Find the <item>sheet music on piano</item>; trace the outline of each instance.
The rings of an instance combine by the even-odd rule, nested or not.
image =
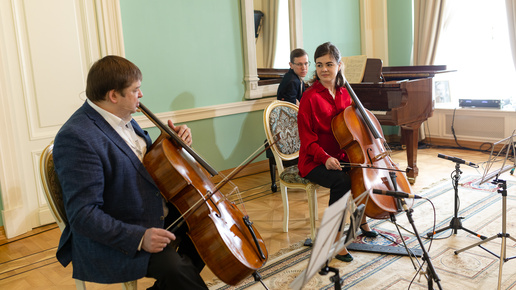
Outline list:
[[[367,59],[367,55],[358,55],[355,56],[342,57],[343,67],[341,68],[347,81],[351,84],[356,83],[361,83],[364,77],[364,73],[366,68]]]

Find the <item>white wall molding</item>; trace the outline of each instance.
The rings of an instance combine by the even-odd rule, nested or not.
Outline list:
[[[362,55],[367,55],[368,58],[380,58],[383,62],[383,66],[388,66],[389,61],[388,54],[388,33],[387,0],[368,1],[364,0],[360,0],[361,38]]]
[[[429,135],[427,132],[426,137],[453,140],[455,138],[451,130],[452,122],[454,128],[455,134],[460,144],[460,140],[476,142],[485,142],[489,143],[496,142],[511,135],[516,128],[516,112],[498,109],[482,108],[442,108],[436,107],[432,117],[428,119]]]
[[[94,61],[107,54],[124,55],[120,9],[118,0],[63,0],[41,1],[6,0],[0,2],[0,126],[2,134],[0,141],[0,179],[3,222],[7,238],[11,238],[48,222],[50,217],[40,184],[38,160],[40,153],[53,138],[61,126],[84,101],[84,91],[86,75]]]
[[[196,108],[174,111],[164,112],[155,114],[159,120],[166,124],[166,121],[170,119],[175,123],[181,123],[206,119],[227,116],[237,114],[263,110],[273,101],[277,99],[273,98],[263,98],[265,99],[250,100],[239,102],[218,105]],[[147,128],[154,127],[154,124],[143,115],[134,118],[142,128]]]

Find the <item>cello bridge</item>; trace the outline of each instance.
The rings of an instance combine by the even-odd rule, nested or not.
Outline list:
[[[391,155],[388,153],[390,152],[385,151],[387,152],[384,152],[375,156],[374,155],[373,162],[375,162],[381,160],[387,156]]]

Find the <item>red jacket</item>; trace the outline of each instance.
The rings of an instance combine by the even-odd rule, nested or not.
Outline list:
[[[334,157],[342,161],[348,161],[345,151],[340,149],[331,129],[331,122],[333,118],[339,114],[352,103],[350,95],[344,87],[337,89],[334,100],[329,91],[317,80],[310,88],[305,91],[300,103],[298,115],[298,127],[301,144],[298,164],[300,175],[304,177],[317,166],[324,164],[329,157]]]

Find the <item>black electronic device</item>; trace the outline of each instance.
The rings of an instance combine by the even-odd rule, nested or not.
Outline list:
[[[501,108],[502,104],[502,100],[476,99],[459,99],[459,106],[462,107],[473,107],[492,108]]]

